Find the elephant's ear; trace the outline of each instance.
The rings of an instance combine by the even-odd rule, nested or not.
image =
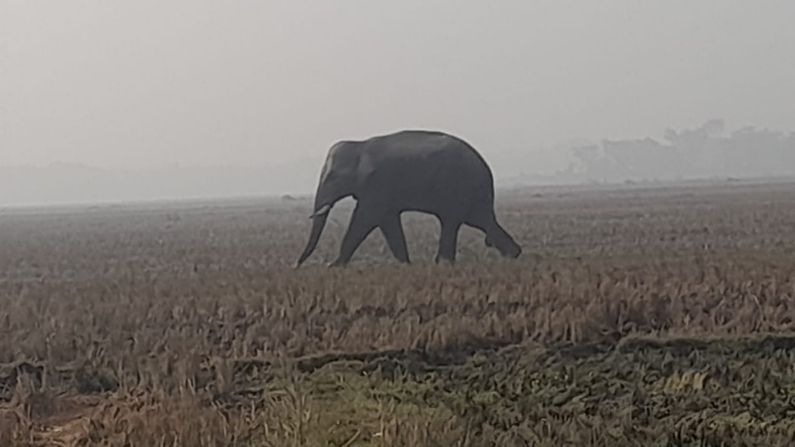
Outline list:
[[[366,153],[364,153],[360,156],[357,168],[357,182],[360,186],[366,184],[371,175],[375,172],[376,167],[374,161],[370,155]]]

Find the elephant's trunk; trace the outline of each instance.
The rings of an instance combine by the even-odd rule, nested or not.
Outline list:
[[[318,210],[312,215],[313,223],[309,239],[303,252],[295,265],[296,268],[300,266],[313,252],[317,246],[319,240],[326,223],[328,216],[328,209],[325,213],[321,213],[322,210]]]
[[[327,180],[329,167],[328,162],[322,171],[318,187],[315,195],[314,210],[310,217],[313,221],[312,227],[309,239],[305,248],[295,265],[297,269],[315,250],[328,218],[329,213],[336,202],[346,195],[345,191],[341,190],[339,181],[333,182]]]

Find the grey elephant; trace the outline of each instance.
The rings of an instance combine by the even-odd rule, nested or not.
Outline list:
[[[347,264],[358,247],[375,228],[380,228],[394,257],[402,263],[410,263],[400,214],[405,211],[416,211],[432,214],[440,220],[441,230],[436,262],[444,261],[455,262],[459,229],[465,224],[485,232],[487,246],[495,246],[504,257],[517,258],[521,253],[521,248],[497,221],[494,210],[494,185],[492,172],[482,156],[470,145],[461,139],[445,133],[432,131],[407,130],[360,141],[340,141],[329,149],[320,177],[314,201],[313,222],[308,242],[295,267],[299,267],[315,250],[331,209],[338,200],[352,195],[357,202],[340,248],[339,256],[329,266],[343,266]]]

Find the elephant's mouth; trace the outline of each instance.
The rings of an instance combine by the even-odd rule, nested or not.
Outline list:
[[[327,204],[318,209],[317,209],[317,210],[309,216],[309,218],[313,218],[326,215],[330,212],[331,208],[331,205]]]

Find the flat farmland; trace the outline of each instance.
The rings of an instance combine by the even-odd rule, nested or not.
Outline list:
[[[251,199],[68,207],[0,209],[0,445],[257,446],[591,445],[596,446],[793,445],[795,434],[795,183],[726,182],[684,186],[544,187],[498,193],[498,219],[525,249],[519,260],[505,260],[485,246],[482,233],[464,228],[459,243],[459,262],[454,266],[432,264],[439,228],[433,217],[405,213],[403,220],[413,265],[396,265],[377,231],[362,245],[348,269],[328,269],[347,225],[351,202],[334,208],[317,251],[302,269],[291,269],[309,234],[310,200]]]

